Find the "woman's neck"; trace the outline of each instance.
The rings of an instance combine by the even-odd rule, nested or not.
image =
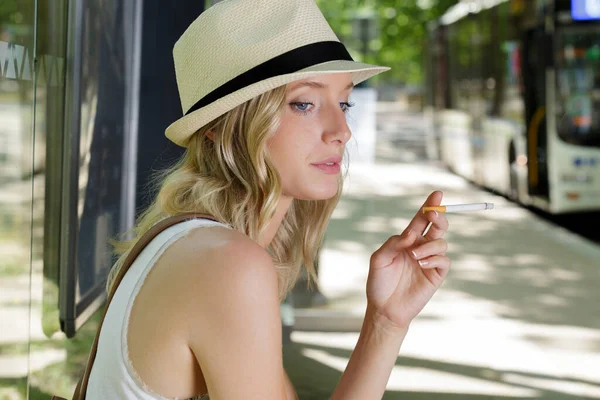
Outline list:
[[[273,217],[269,223],[268,223],[267,227],[260,236],[259,243],[263,248],[267,248],[273,240],[291,205],[294,198],[288,197],[282,197],[279,202],[275,213]]]

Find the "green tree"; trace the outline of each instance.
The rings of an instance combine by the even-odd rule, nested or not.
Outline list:
[[[421,84],[423,80],[423,45],[425,41],[427,32],[427,23],[438,18],[460,0],[316,0],[323,13],[342,42],[346,44],[355,60],[389,66],[393,69],[379,77],[380,83],[409,84]],[[364,55],[363,46],[356,30],[360,27],[355,21],[360,15],[373,15],[373,21],[377,27],[377,34],[368,43],[368,51]]]

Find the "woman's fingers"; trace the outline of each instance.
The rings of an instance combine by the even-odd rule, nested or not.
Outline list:
[[[424,269],[430,269],[435,268],[448,269],[451,264],[450,258],[446,256],[437,255],[418,260],[419,265]]]
[[[426,274],[436,273],[443,279],[447,274],[451,266],[451,262],[450,258],[446,256],[437,255],[421,259],[418,261],[421,267],[421,268],[425,270]]]
[[[447,242],[443,239],[437,239],[424,243],[410,250],[414,259],[418,261],[431,256],[438,255],[445,255],[448,248]]]
[[[371,266],[376,267],[383,267],[391,264],[401,251],[408,248],[414,244],[418,235],[413,231],[407,230],[401,235],[396,235],[392,236],[376,251],[371,255]]]
[[[421,206],[407,228],[420,234],[425,230],[429,221]],[[443,194],[441,191],[433,191],[428,197],[422,206],[436,206],[440,205],[442,200]]]
[[[445,234],[448,229],[449,225],[448,221],[444,213],[440,213],[433,211],[428,211],[426,215],[427,220],[433,224],[431,226],[427,232],[426,237],[431,240],[435,240],[441,238]]]

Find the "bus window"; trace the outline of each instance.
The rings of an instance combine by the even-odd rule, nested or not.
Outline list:
[[[557,36],[557,97],[556,102],[558,135],[566,142],[579,145],[600,147],[600,28],[596,26],[574,29],[562,29]]]
[[[437,109],[451,108],[449,88],[449,71],[448,58],[447,35],[447,28],[444,26],[439,26],[432,34],[432,62],[430,68],[431,77],[430,77],[433,88],[433,96],[432,103]]]
[[[451,108],[456,109],[460,109],[462,104],[460,100],[460,84],[462,76],[462,69],[457,59],[457,55],[459,50],[456,25],[448,27],[447,33],[448,31],[449,58],[449,87]]]
[[[476,120],[477,128],[481,130],[481,119],[484,115],[487,107],[485,95],[489,66],[490,62],[485,61],[490,59],[489,50],[490,52],[490,31],[489,27],[490,12],[486,10],[476,14],[471,15],[468,21],[471,33],[470,44],[471,54],[469,79],[471,83],[469,97],[469,110],[471,114]]]
[[[482,96],[485,115],[497,115],[496,96],[497,83],[496,70],[498,62],[498,52],[494,45],[498,42],[497,21],[497,10],[487,10],[480,13],[479,29],[482,39],[480,45],[480,58],[482,62],[480,63]],[[483,60],[488,60],[484,63]]]
[[[523,52],[519,30],[520,30],[519,23],[514,15],[511,14],[509,4],[505,3],[498,8],[500,29],[499,42],[502,65],[500,67],[501,71],[500,82],[498,90],[499,100],[499,113],[501,117],[515,122],[524,123],[524,102],[522,96],[522,78]]]
[[[451,86],[452,96],[451,101],[454,109],[465,111],[469,111],[469,103],[475,82],[472,82],[474,57],[472,54],[472,40],[474,31],[473,26],[473,22],[468,20],[461,20],[449,29],[451,72]]]

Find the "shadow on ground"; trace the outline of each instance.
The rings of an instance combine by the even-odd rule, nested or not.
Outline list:
[[[308,357],[303,353],[309,350],[317,350],[337,358],[350,359],[351,351],[323,346],[292,343],[284,347],[284,366],[301,400],[321,400],[329,398],[341,376],[340,371]],[[554,376],[526,373],[519,371],[497,370],[467,365],[461,365],[410,357],[399,357],[395,366],[405,367],[424,368],[428,370],[453,374],[461,377],[475,379],[492,384],[508,385],[518,389],[526,389],[537,392],[535,398],[540,399],[581,400],[597,398],[578,395],[572,395],[523,383],[516,383],[503,379],[508,376],[515,377],[521,381],[534,380],[547,380],[564,383],[578,383],[600,388],[599,383],[575,379],[558,379]],[[531,396],[515,396],[436,392],[424,391],[403,391],[387,390],[382,399],[387,400],[482,400],[501,399],[506,400],[531,399]]]
[[[565,237],[560,235],[562,229],[548,224],[532,224],[534,217],[526,209],[508,209],[485,212],[448,215],[450,229],[446,237],[449,244],[448,254],[453,262],[453,269],[444,283],[444,288],[461,292],[471,297],[490,301],[497,305],[498,317],[521,320],[532,323],[563,325],[600,329],[600,315],[597,308],[600,303],[600,260],[586,254],[576,242],[564,242]],[[422,187],[415,190],[418,195],[363,197],[349,194],[342,198],[340,205],[344,210],[344,217],[332,220],[326,238],[328,248],[343,251],[349,246],[369,254],[381,245],[391,235],[401,232],[432,188]],[[461,194],[448,189],[444,191],[446,196],[457,197]]]

